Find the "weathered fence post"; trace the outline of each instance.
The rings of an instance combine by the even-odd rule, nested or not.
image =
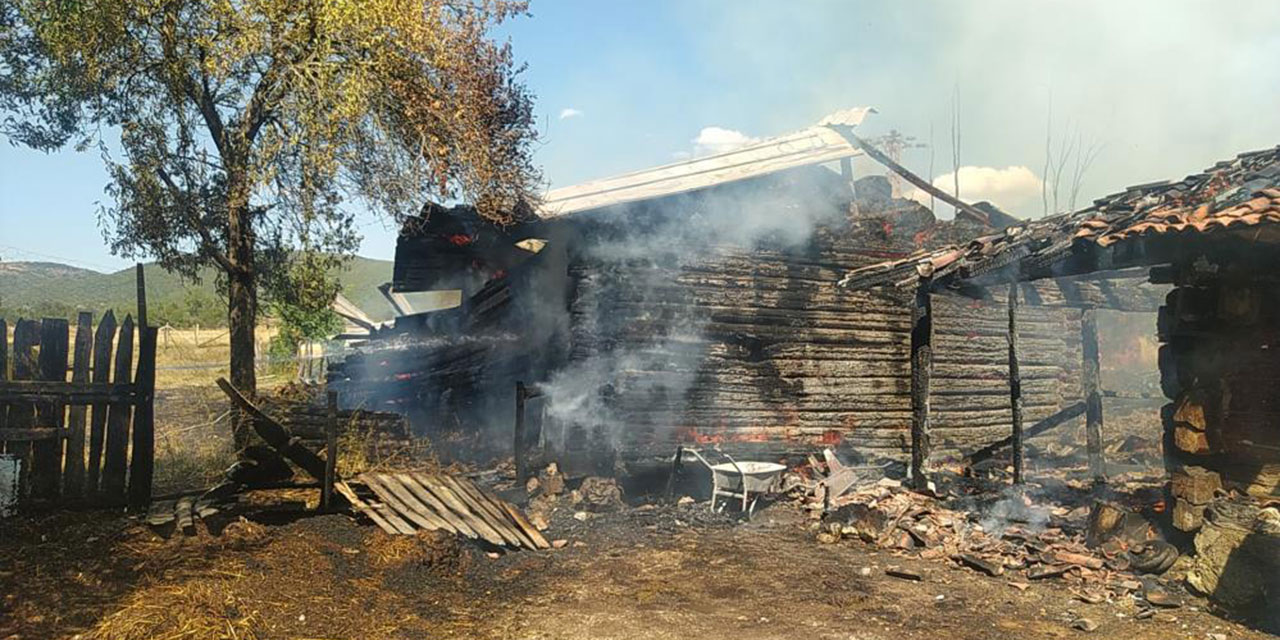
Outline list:
[[[1105,478],[1106,474],[1102,446],[1103,417],[1100,386],[1100,368],[1096,313],[1093,308],[1085,308],[1081,316],[1082,372],[1082,391],[1086,407],[1086,438],[1090,472],[1093,478],[1100,480]]]
[[[120,504],[124,502],[130,420],[132,406],[129,400],[116,400],[109,405],[106,429],[104,460],[102,470],[101,488],[105,502],[109,504]],[[115,364],[112,381],[117,388],[132,384],[133,342],[134,324],[131,316],[127,316],[121,326],[117,343]]]
[[[930,387],[932,367],[932,314],[930,292],[930,279],[924,278],[918,287],[912,308],[911,348],[911,401],[912,413],[911,436],[911,468],[913,485],[918,488],[927,487],[930,453]]]
[[[108,409],[106,403],[99,402],[93,404],[91,408],[89,442],[89,457],[87,469],[87,486],[86,495],[95,496],[99,490],[99,483],[105,439]],[[116,331],[116,321],[112,310],[108,310],[101,319],[94,335],[92,372],[91,381],[95,384],[107,384],[110,378],[113,344]]]
[[[73,499],[84,498],[86,426],[87,408],[84,404],[77,403],[70,406],[63,478],[63,495]],[[78,316],[74,342],[72,372],[71,382],[81,384],[89,382],[91,350],[93,346],[92,323],[92,313],[82,311]]]
[[[158,328],[149,326],[144,266],[140,262],[136,267],[136,282],[139,335],[139,347],[137,367],[135,378],[134,410],[127,494],[129,510],[139,510],[146,508],[150,503],[154,471],[154,419],[155,363],[158,339]]]
[[[39,325],[33,321],[20,319],[15,323],[13,343],[13,381],[35,380],[37,371],[35,349],[39,342]],[[6,445],[7,452],[15,455],[22,460],[20,471],[19,485],[24,494],[30,490],[30,480],[32,443],[29,438],[8,441]],[[34,425],[35,413],[33,404],[26,402],[10,403],[8,414],[9,429],[15,433],[25,430],[30,430]]]
[[[54,500],[59,496],[63,453],[63,435],[65,404],[56,400],[36,403],[36,426],[55,429],[52,437],[41,437],[32,443],[31,474],[31,496],[37,499]],[[69,324],[64,318],[46,318],[41,321],[40,338],[40,349],[38,357],[39,379],[46,382],[66,382],[68,359]]]
[[[1012,433],[1012,448],[1013,482],[1021,485],[1024,480],[1023,413],[1023,404],[1019,363],[1018,334],[1018,285],[1016,281],[1009,285],[1008,300],[1008,362]]]
[[[154,471],[154,423],[155,365],[158,337],[158,327],[142,326],[139,330],[139,345],[137,369],[135,379],[134,413],[129,464],[128,493],[128,505],[131,510],[142,510],[150,504]]]

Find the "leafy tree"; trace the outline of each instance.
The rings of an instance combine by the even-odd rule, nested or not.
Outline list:
[[[530,95],[521,83],[509,46],[492,41],[490,29],[527,8],[518,0],[5,0],[0,3],[0,108],[9,113],[1,128],[11,140],[40,150],[99,147],[109,170],[111,203],[99,213],[104,235],[117,255],[155,258],[163,267],[194,277],[200,265],[216,265],[227,288],[231,381],[246,392],[254,391],[254,333],[260,293],[305,286],[293,277],[315,271],[290,267],[300,254],[351,254],[359,241],[348,202],[357,199],[374,211],[395,216],[412,215],[426,198],[469,200],[493,222],[510,222],[538,178],[532,166],[530,144],[535,138]],[[119,135],[118,149],[103,139]]]

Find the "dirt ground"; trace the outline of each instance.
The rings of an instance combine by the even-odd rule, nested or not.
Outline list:
[[[1211,614],[1202,600],[1137,621],[1133,600],[1086,605],[1061,584],[1037,583],[1025,590],[944,562],[900,558],[857,542],[817,545],[799,510],[787,504],[773,505],[743,525],[707,513],[705,505],[644,507],[578,521],[567,515],[552,522],[551,537],[569,539],[569,546],[558,550],[494,554],[446,535],[393,537],[341,514],[303,517],[297,502],[276,511],[253,510],[253,521],[233,514],[195,537],[162,537],[145,526],[108,514],[68,514],[4,521],[0,538],[0,639],[62,638],[412,639],[421,638],[784,638],[1060,638],[1078,636],[1145,638],[1257,638],[1270,637]],[[888,565],[923,571],[922,583],[885,575]],[[1091,634],[1070,628],[1070,621],[1085,616],[1099,625]]]

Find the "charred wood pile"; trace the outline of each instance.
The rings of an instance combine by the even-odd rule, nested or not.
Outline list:
[[[1231,489],[1260,498],[1280,498],[1280,389],[1280,362],[1271,351],[1280,336],[1280,291],[1273,282],[1197,277],[1188,269],[1178,276],[1179,286],[1170,293],[1159,317],[1161,378],[1163,390],[1172,402],[1165,407],[1166,455],[1171,474],[1174,525],[1185,531],[1194,531],[1202,525],[1206,508],[1218,494]]]

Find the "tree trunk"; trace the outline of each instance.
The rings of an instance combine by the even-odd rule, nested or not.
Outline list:
[[[233,268],[228,272],[228,322],[230,341],[230,377],[232,384],[249,399],[256,397],[255,338],[257,305],[256,272],[253,255],[253,235],[247,197],[237,203],[234,194],[229,219],[227,257]],[[238,450],[248,445],[252,429],[245,414],[233,406],[232,420],[233,440]]]

